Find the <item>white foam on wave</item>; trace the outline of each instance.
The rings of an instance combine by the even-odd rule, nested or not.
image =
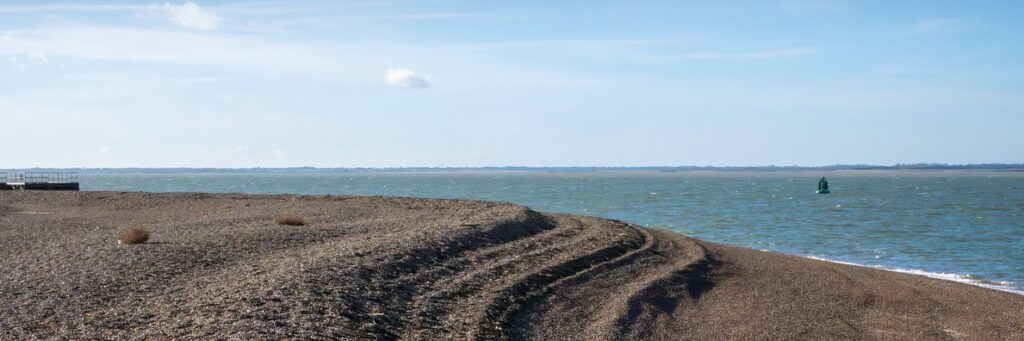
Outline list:
[[[1013,282],[1003,281],[990,281],[977,279],[970,275],[965,275],[950,273],[931,272],[917,269],[911,269],[891,268],[879,265],[868,265],[856,263],[833,260],[814,256],[802,256],[808,258],[823,261],[854,266],[871,268],[888,271],[923,276],[931,278],[946,280],[1007,292],[1024,295],[1024,288],[1017,287]]]

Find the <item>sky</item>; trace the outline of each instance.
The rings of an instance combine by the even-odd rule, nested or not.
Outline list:
[[[730,1],[437,1],[67,2],[2,0],[0,10],[0,168],[55,167],[355,167],[793,165],[936,163],[1024,163],[1024,1],[852,1],[834,0]]]

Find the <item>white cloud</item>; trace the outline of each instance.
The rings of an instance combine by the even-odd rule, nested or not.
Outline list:
[[[478,44],[467,44],[460,46],[468,51],[478,51],[485,50],[495,53],[538,53],[569,56],[576,58],[584,58],[607,62],[643,63],[674,62],[693,60],[736,61],[794,58],[818,53],[815,47],[796,47],[740,51],[712,51],[705,50],[687,51],[687,46],[703,42],[704,38],[692,37],[686,38],[641,39],[573,39],[524,41]]]
[[[50,64],[46,56],[40,53],[34,52],[32,52],[27,56],[31,59],[39,61],[46,64]]]
[[[404,68],[391,69],[389,68],[385,76],[386,82],[391,85],[404,88],[425,88],[430,86],[428,78],[417,75],[411,70]]]
[[[27,52],[22,54],[12,55],[8,57],[10,62],[14,64],[14,66],[20,69],[25,70],[30,69],[30,65],[41,64],[49,65],[50,63],[47,57],[43,54],[36,52]],[[2,54],[4,50],[0,49],[0,54]]]
[[[181,5],[177,5],[169,3],[165,3],[161,8],[166,12],[168,19],[179,24],[185,28],[200,30],[213,30],[219,28],[223,19],[213,11],[208,9],[203,8],[194,3],[189,1]]]

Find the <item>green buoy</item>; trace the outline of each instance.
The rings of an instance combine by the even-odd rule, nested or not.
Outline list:
[[[819,180],[818,184],[818,188],[816,192],[816,193],[821,194],[826,194],[830,193],[827,180],[823,177]]]

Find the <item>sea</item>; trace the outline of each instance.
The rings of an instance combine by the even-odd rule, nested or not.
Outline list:
[[[367,173],[363,172],[227,173],[124,173],[79,175],[83,190],[167,192],[220,192],[262,194],[367,195],[471,199],[516,203],[541,211],[608,217],[652,228],[669,230],[708,241],[892,271],[921,275],[1024,294],[1024,172],[912,171],[834,171],[764,172],[720,171],[652,172],[463,172]],[[828,178],[831,194],[815,194],[819,177]]]

